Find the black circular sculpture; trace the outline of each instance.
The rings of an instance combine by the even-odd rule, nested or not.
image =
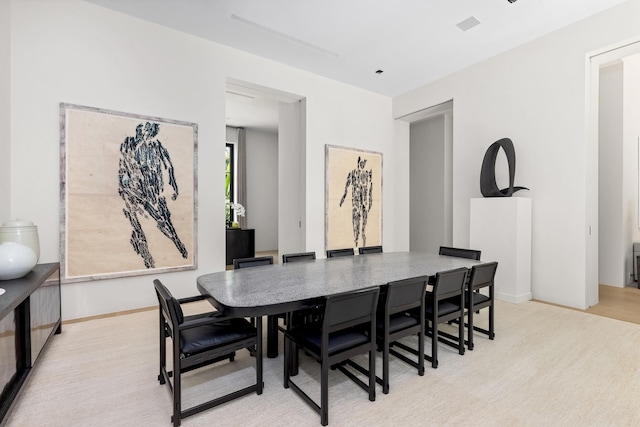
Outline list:
[[[480,186],[481,192],[484,197],[511,197],[514,192],[521,190],[529,190],[526,187],[514,186],[515,170],[516,166],[515,155],[515,150],[512,141],[508,138],[503,138],[493,143],[487,150],[484,157],[481,170],[480,181]],[[495,173],[495,165],[498,152],[501,147],[506,154],[509,171],[509,187],[504,189],[499,189],[496,182]]]

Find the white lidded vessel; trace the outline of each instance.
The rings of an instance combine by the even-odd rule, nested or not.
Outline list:
[[[33,250],[36,255],[36,258],[39,259],[40,251],[39,239],[37,226],[32,221],[16,219],[17,220],[5,221],[0,229],[0,243],[7,242],[15,242],[27,246]]]

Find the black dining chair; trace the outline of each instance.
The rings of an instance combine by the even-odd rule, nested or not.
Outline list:
[[[331,258],[347,256],[353,256],[354,254],[354,249],[352,248],[346,248],[342,249],[338,249],[328,250],[326,252],[326,256],[327,258]]]
[[[216,312],[210,312],[197,315],[185,316],[180,305],[203,300],[204,296],[179,299],[174,298],[170,292],[158,279],[153,281],[159,305],[160,366],[158,380],[161,384],[168,384],[173,400],[173,414],[171,418],[174,427],[180,426],[182,419],[251,393],[262,394],[263,387],[262,376],[262,354],[261,329],[257,329],[244,319],[228,317]],[[187,409],[182,409],[182,374],[226,359],[233,363],[236,351],[246,349],[255,354],[256,368],[256,382],[252,385],[210,400]],[[167,367],[167,338],[171,338],[172,372]]]
[[[495,297],[494,280],[498,265],[497,261],[483,264],[476,265],[471,268],[469,283],[465,298],[465,306],[467,310],[467,346],[469,350],[473,350],[474,346],[473,338],[475,330],[487,335],[490,340],[493,340],[495,336],[494,327],[494,315]],[[487,307],[489,308],[488,325],[488,330],[475,325],[474,320],[474,314]],[[482,293],[483,288],[488,290],[488,294]]]
[[[316,260],[316,252],[302,252],[300,253],[291,253],[282,255],[282,262],[284,263],[301,261],[305,261]]]
[[[244,268],[249,267],[253,267],[265,265],[272,265],[274,262],[273,256],[264,256],[260,257],[239,258],[233,260],[233,265],[234,269]]]
[[[432,342],[431,355],[424,355],[425,359],[431,362],[433,368],[438,368],[438,341],[457,349],[460,355],[465,353],[464,333],[464,292],[468,269],[464,268],[451,270],[437,273],[432,291],[426,293],[425,310],[425,334],[430,337]],[[457,336],[439,330],[438,324],[453,321],[457,322],[458,332]]]
[[[273,256],[262,256],[260,257],[253,257],[234,259],[233,264],[234,269],[239,269],[255,267],[267,265],[273,265],[274,261]],[[278,318],[286,319],[286,314],[274,315],[276,316],[270,315],[267,318],[267,326],[268,330],[267,334],[270,336],[275,336],[276,342],[274,347],[273,341],[270,341],[267,350],[267,357],[273,358],[277,356],[277,328]],[[255,327],[255,319],[251,318],[251,322]]]
[[[439,250],[439,254],[442,255],[471,259],[476,260],[480,260],[481,256],[481,251],[477,250],[462,248],[450,247],[440,246]]]
[[[328,383],[330,367],[335,367],[368,393],[369,401],[375,401],[375,387],[376,381],[375,370],[376,330],[375,322],[376,308],[380,287],[373,287],[329,296],[325,299],[323,320],[321,324],[303,324],[285,331],[285,352],[295,351],[297,345],[321,364],[321,376],[320,380],[321,390],[320,405],[316,402],[295,383],[291,379],[291,361],[296,360],[286,353],[284,359],[284,388],[290,388],[320,414],[322,426],[328,425]],[[368,354],[369,368],[368,385],[346,367],[353,364],[349,359],[359,354]]]
[[[291,313],[287,313],[285,320],[285,323],[294,323],[296,324],[318,322],[322,315],[321,308],[317,306],[295,311]],[[316,252],[301,252],[299,253],[282,254],[282,260],[283,264],[294,262],[307,261],[312,261],[316,260]],[[290,352],[291,357],[295,357],[293,361],[291,361],[293,370],[291,374],[297,374],[297,352]],[[284,332],[284,328],[279,327],[280,331]]]
[[[424,375],[424,356],[425,293],[428,280],[428,276],[423,276],[389,283],[385,288],[383,303],[379,304],[376,327],[376,336],[383,353],[383,377],[381,382],[383,387],[383,393],[387,394],[390,388],[389,359],[390,354],[398,358],[418,370],[420,376]],[[401,338],[412,335],[418,335],[418,347],[417,351],[398,341]],[[394,346],[418,356],[417,362],[394,349]]]
[[[380,253],[384,252],[382,246],[370,246],[366,247],[359,247],[358,250],[360,255],[367,254],[376,253]]]
[[[321,314],[320,310],[316,307],[311,307],[311,308],[295,311],[297,312],[292,313],[292,318],[294,322],[307,322],[317,321]],[[282,258],[283,264],[294,262],[307,261],[311,261],[316,260],[316,252],[303,252],[301,253],[282,254]]]

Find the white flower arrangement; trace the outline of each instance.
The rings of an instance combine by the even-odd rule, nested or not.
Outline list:
[[[228,227],[238,228],[239,227],[238,223],[234,221],[235,216],[240,217],[244,217],[246,213],[246,209],[242,204],[238,203],[230,202],[225,203],[225,222]],[[233,218],[230,212],[234,212],[234,216]]]
[[[238,216],[244,217],[245,215],[246,210],[244,206],[242,204],[238,203],[231,203],[230,206],[230,208],[234,210],[235,214]]]

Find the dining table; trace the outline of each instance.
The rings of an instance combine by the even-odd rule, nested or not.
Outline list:
[[[267,315],[267,357],[273,358],[278,356],[278,332],[277,315],[316,306],[322,303],[324,297],[374,286],[382,286],[394,281],[423,276],[434,277],[439,272],[460,268],[470,268],[484,261],[427,253],[409,251],[407,252],[388,252],[330,258],[261,266],[249,268],[208,273],[197,277],[197,289],[218,310],[233,317],[250,317],[261,318]]]

